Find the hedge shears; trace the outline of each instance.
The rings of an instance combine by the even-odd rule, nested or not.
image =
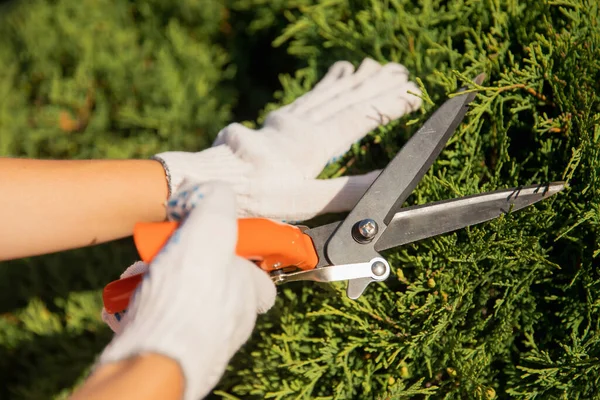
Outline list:
[[[295,281],[314,281],[321,282],[348,281],[347,296],[352,299],[359,298],[370,283],[386,281],[390,274],[390,264],[379,252],[392,248],[457,230],[494,219],[506,213],[522,209],[559,192],[565,187],[563,181],[508,189],[408,207],[401,207],[434,162],[468,111],[468,105],[477,95],[473,92],[459,93],[440,106],[403,147],[376,179],[344,220],[312,228],[301,227],[260,218],[238,218],[238,239],[235,254],[253,261],[270,275],[276,284]],[[178,227],[177,221],[156,223],[138,223],[134,229],[134,241],[142,261],[150,263]],[[130,298],[142,279],[141,274],[113,281],[104,288],[103,295],[105,309],[110,313],[122,311],[127,308]],[[485,76],[479,75],[474,81],[480,84]]]

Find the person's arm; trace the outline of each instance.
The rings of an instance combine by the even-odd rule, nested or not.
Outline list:
[[[119,400],[141,399],[148,400],[178,400],[182,398],[184,381],[183,374],[178,363],[170,358],[156,354],[145,354],[115,363],[102,366],[72,395],[71,400],[102,400],[106,399]]]
[[[0,218],[2,225],[0,232],[0,261],[54,252],[86,246],[126,237],[132,234],[135,223],[161,221],[166,219],[165,203],[167,199],[168,188],[164,170],[159,162],[152,160],[43,160],[0,158]]]
[[[121,399],[108,393],[121,393],[126,399],[170,399],[176,396],[183,400],[195,400],[206,397],[222,377],[232,357],[250,337],[258,314],[268,311],[275,303],[276,286],[267,273],[248,260],[236,256],[235,251],[238,236],[235,194],[229,185],[215,182],[201,185],[186,182],[166,205],[169,219],[181,222],[160,253],[151,260],[149,271],[134,295],[128,312],[123,316],[124,328],[120,334],[115,335],[98,359],[94,373],[90,376],[76,399]],[[161,354],[166,358],[163,362],[153,361],[126,363],[148,354]],[[180,368],[179,375],[167,364],[170,359]],[[150,391],[156,391],[159,395],[145,396]],[[152,376],[143,371],[153,368]],[[194,313],[195,318],[181,318]]]

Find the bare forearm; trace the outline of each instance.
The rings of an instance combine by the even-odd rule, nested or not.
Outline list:
[[[167,197],[167,185],[163,169],[159,162],[151,160],[80,160],[68,161],[16,159],[0,159],[0,218],[2,225],[0,232],[0,260],[5,260],[71,249],[122,238],[131,235],[135,222],[165,220],[164,202]]]
[[[96,371],[72,397],[71,400],[94,400],[98,399],[125,400],[137,399],[152,400],[180,400],[183,394],[183,374],[178,364],[169,358],[155,354],[149,354],[112,364],[103,366]]]

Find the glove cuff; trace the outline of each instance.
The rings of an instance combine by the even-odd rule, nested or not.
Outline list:
[[[169,200],[185,180],[190,180],[197,183],[205,183],[211,181],[221,181],[233,185],[235,192],[239,194],[246,188],[248,181],[248,175],[251,171],[251,166],[240,159],[236,156],[229,146],[223,144],[196,153],[175,151],[159,153],[151,158],[161,163],[165,171],[169,190],[168,195]]]

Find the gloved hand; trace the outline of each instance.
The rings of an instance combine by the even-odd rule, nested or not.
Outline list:
[[[421,104],[421,98],[407,92],[419,93],[418,87],[408,80],[408,70],[400,64],[390,63],[383,66],[371,59],[365,59],[357,70],[347,61],[336,62],[323,79],[309,92],[290,104],[268,114],[264,126],[256,131],[235,123],[221,130],[212,148],[197,153],[181,152],[166,152],[155,156],[164,166],[171,190],[175,192],[184,179],[202,182],[217,180],[229,183],[237,194],[240,216],[261,217],[287,221],[302,221],[323,213],[348,211],[354,206],[381,171],[374,171],[365,175],[323,180],[315,179],[329,161],[344,154],[352,145],[378,126],[400,117],[419,108]]]
[[[143,353],[157,353],[168,357],[180,363],[185,379],[185,400],[195,400],[206,396],[223,374],[230,359],[247,340],[252,332],[258,313],[267,311],[274,304],[276,291],[273,283],[267,274],[251,262],[236,256],[237,226],[235,196],[228,185],[216,184],[184,185],[174,196],[168,207],[171,214],[183,217],[181,226],[173,235],[160,254],[155,257],[148,272],[133,298],[129,312],[123,317],[123,331],[116,335],[100,356],[99,365],[115,362]]]
[[[408,80],[408,71],[401,64],[389,63],[383,66],[371,59],[365,59],[356,71],[350,62],[344,61],[336,62],[324,77],[313,89],[290,104],[268,114],[264,127],[256,131],[235,123],[224,128],[219,134],[212,148],[196,153],[182,152],[164,152],[154,157],[162,163],[168,176],[170,192],[175,192],[186,178],[197,182],[220,181],[230,184],[237,194],[238,216],[271,218],[290,222],[306,220],[323,213],[348,211],[354,206],[381,171],[376,171],[363,175],[324,180],[315,179],[326,164],[346,151],[356,142],[378,126],[418,109],[422,103],[420,98],[407,92],[420,93],[418,87]],[[121,330],[122,313],[109,314],[103,309],[102,318],[116,333]],[[146,271],[148,266],[138,261],[121,274],[122,278]]]

